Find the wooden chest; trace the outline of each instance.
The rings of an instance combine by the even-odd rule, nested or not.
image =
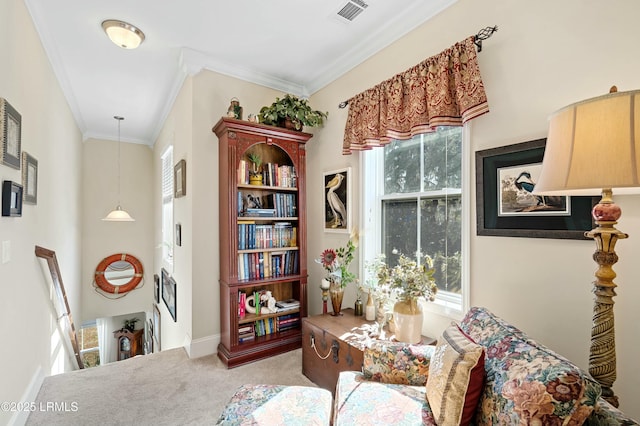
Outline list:
[[[367,322],[363,316],[355,317],[353,309],[342,309],[344,315],[335,317],[329,314],[307,317],[302,319],[303,374],[319,386],[334,393],[339,373],[343,371],[361,371],[363,362],[363,338],[367,327],[373,327],[374,322]]]
[[[371,337],[378,328],[374,321],[366,321],[363,316],[355,317],[353,309],[342,309],[344,315],[335,317],[329,314],[307,317],[302,319],[302,342],[303,374],[319,386],[334,393],[340,371],[362,371],[364,348],[376,343],[390,343],[395,342],[393,334],[385,330],[386,340],[384,336]],[[430,337],[422,336],[421,345],[436,345],[436,340]]]

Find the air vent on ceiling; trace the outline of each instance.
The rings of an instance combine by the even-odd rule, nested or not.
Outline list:
[[[351,22],[362,12],[368,7],[368,4],[361,0],[349,0],[340,10],[337,14],[339,18]]]

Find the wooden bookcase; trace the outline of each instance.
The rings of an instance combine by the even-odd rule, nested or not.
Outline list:
[[[212,128],[219,140],[220,327],[221,339],[218,349],[218,357],[230,368],[301,347],[301,319],[307,316],[307,250],[305,177],[306,169],[305,143],[311,138],[311,134],[224,117]],[[268,292],[279,302],[293,299],[299,302],[299,307],[291,310],[265,313],[264,307],[256,314],[247,311],[258,307],[254,301],[248,308],[241,301],[243,292],[248,299]],[[251,154],[257,155],[262,159],[263,184],[249,184],[248,175]]]

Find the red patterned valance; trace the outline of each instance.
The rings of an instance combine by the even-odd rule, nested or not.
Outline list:
[[[417,134],[429,132],[438,126],[449,125],[460,125],[489,111],[486,96],[477,61],[477,54],[473,35],[465,40],[403,72],[359,94],[348,100],[349,108],[343,145],[343,154],[349,154],[353,151],[369,149],[386,144],[395,139],[409,139]]]

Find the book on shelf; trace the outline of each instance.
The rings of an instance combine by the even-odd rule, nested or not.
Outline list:
[[[300,302],[298,300],[294,299],[285,299],[287,300],[278,301],[276,302],[276,306],[280,308],[296,308],[300,306]]]
[[[267,208],[248,208],[244,210],[244,216],[247,217],[275,217],[276,215],[276,211],[275,209]]]

